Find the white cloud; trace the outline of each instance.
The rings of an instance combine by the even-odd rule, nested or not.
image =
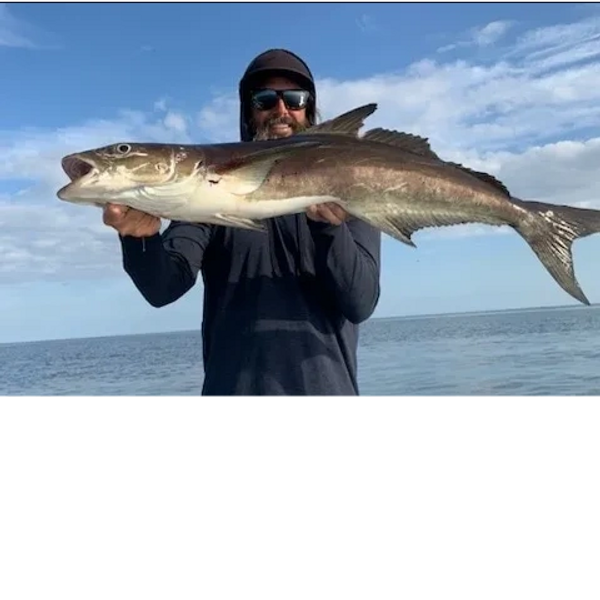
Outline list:
[[[568,134],[573,128],[597,127],[600,122],[600,64],[591,64],[556,72],[537,75],[509,63],[499,62],[490,66],[478,66],[462,61],[446,64],[422,61],[400,75],[378,75],[358,81],[338,81],[330,79],[320,82],[319,90],[324,115],[329,117],[336,113],[370,101],[378,101],[379,109],[367,124],[390,125],[429,137],[440,151],[477,147],[483,150],[501,148],[508,144],[532,143]]]
[[[57,279],[75,279],[88,276],[91,272],[96,276],[104,276],[116,273],[120,265],[114,260],[115,252],[119,251],[116,233],[102,224],[101,214],[98,209],[82,208],[62,204],[51,197],[50,189],[42,201],[39,193],[25,193],[13,201],[9,202],[0,200],[0,283],[31,281],[48,278]]]
[[[200,110],[197,116],[197,124],[205,138],[210,142],[218,142],[235,141],[239,139],[239,110],[238,97],[236,93],[220,94],[213,98],[211,102]]]
[[[526,52],[534,57],[545,55],[571,47],[575,44],[584,43],[590,40],[597,40],[600,29],[600,17],[593,16],[577,22],[536,28],[525,32],[518,41],[514,50],[519,53]]]
[[[190,137],[180,128],[185,124],[177,113],[168,113],[166,118],[137,111],[125,110],[114,121],[102,120],[95,120],[79,126],[67,127],[54,131],[48,131],[41,129],[25,129],[15,132],[0,132],[0,180],[12,178],[30,178],[55,187],[66,180],[60,168],[60,160],[65,154],[120,141],[145,141],[188,142]]]
[[[508,21],[494,21],[480,28],[473,29],[473,40],[477,46],[487,46],[495,43],[506,34],[511,27],[512,23]]]
[[[464,39],[458,41],[454,43],[449,44],[438,49],[439,53],[447,52],[459,48],[469,47],[473,46],[478,47],[484,47],[493,45],[506,35],[513,24],[511,21],[493,21],[483,26],[472,28],[465,34]]]
[[[0,3],[0,46],[19,48],[33,49],[49,45],[48,40],[49,34],[40,30],[39,28],[15,16],[12,11],[14,7],[4,3]]]
[[[600,207],[600,182],[596,176],[600,157],[600,62],[577,63],[572,58],[597,51],[596,22],[589,19],[579,24],[541,29],[523,34],[509,50],[494,62],[478,63],[475,59],[444,62],[421,60],[400,73],[382,73],[366,78],[342,82],[331,78],[318,81],[320,108],[326,118],[368,102],[377,101],[380,109],[367,121],[367,127],[382,126],[428,136],[434,149],[444,158],[495,174],[506,184],[515,196],[527,199]],[[234,141],[239,138],[237,93],[233,82],[229,93],[221,91],[194,116],[170,109],[170,100],[158,99],[151,114],[125,110],[112,121],[100,120],[54,131],[24,129],[20,131],[0,133],[0,248],[3,258],[0,268],[0,282],[47,276],[71,278],[76,275],[115,273],[122,268],[116,234],[102,224],[100,210],[63,204],[56,197],[56,191],[66,180],[60,168],[60,158],[67,153],[118,141]],[[433,231],[426,236],[458,237],[488,234],[501,230],[474,225]],[[506,32],[499,25],[480,28],[479,44],[490,44]],[[18,194],[2,193],[2,180],[30,180],[30,186]]]
[[[187,134],[187,121],[185,116],[180,113],[169,111],[166,115],[164,119],[164,124],[166,128],[172,130],[181,134]]]
[[[167,110],[166,117],[126,110],[114,121],[97,120],[81,126],[52,131],[33,129],[0,134],[0,191],[3,180],[26,179],[34,183],[14,195],[0,194],[0,278],[0,282],[24,281],[48,276],[71,278],[84,277],[91,273],[102,276],[120,270],[119,250],[116,232],[103,224],[101,212],[98,208],[74,206],[60,201],[55,192],[68,181],[60,166],[60,159],[66,154],[119,141],[189,141],[183,116]]]

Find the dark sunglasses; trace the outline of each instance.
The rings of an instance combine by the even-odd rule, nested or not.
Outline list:
[[[287,109],[292,110],[299,110],[306,107],[311,93],[305,90],[291,89],[285,90],[261,89],[252,93],[252,101],[254,106],[259,110],[264,111],[273,109],[277,104],[281,97]]]

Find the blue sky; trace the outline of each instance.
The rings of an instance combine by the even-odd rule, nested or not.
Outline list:
[[[369,101],[380,103],[368,126],[385,126],[427,136],[440,156],[494,173],[519,197],[600,208],[600,60],[600,14],[595,6],[571,4],[263,4],[80,4],[0,4],[0,252],[0,342],[199,328],[201,321],[202,284],[175,304],[158,310],[147,305],[121,268],[121,256],[115,232],[103,226],[99,210],[61,204],[54,194],[64,181],[59,159],[66,153],[120,140],[204,142],[237,140],[236,86],[240,75],[254,55],[269,47],[288,47],[306,58],[317,77],[322,115],[326,118]],[[416,233],[416,251],[385,237],[383,248],[382,297],[375,316],[382,316],[575,304],[550,277],[520,237],[508,230],[466,226]],[[575,243],[575,267],[582,287],[592,302],[600,302],[600,235]]]

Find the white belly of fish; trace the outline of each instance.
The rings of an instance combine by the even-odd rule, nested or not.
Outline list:
[[[331,196],[296,196],[284,199],[276,199],[246,200],[246,194],[233,193],[228,187],[217,184],[200,183],[189,179],[154,187],[142,187],[132,191],[131,196],[120,200],[136,209],[167,219],[195,222],[221,223],[228,218],[258,220],[305,211],[308,206],[330,202],[340,202],[339,198]]]

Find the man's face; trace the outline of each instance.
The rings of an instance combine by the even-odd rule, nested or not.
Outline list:
[[[275,139],[288,137],[308,127],[306,112],[306,102],[308,94],[304,91],[300,90],[297,84],[283,77],[273,77],[265,80],[255,91],[258,101],[262,100],[262,107],[257,107],[253,102],[251,116],[256,130],[255,140]],[[274,98],[272,91],[282,91],[284,90],[294,90],[294,94],[290,94],[287,107],[284,98],[280,97]]]

